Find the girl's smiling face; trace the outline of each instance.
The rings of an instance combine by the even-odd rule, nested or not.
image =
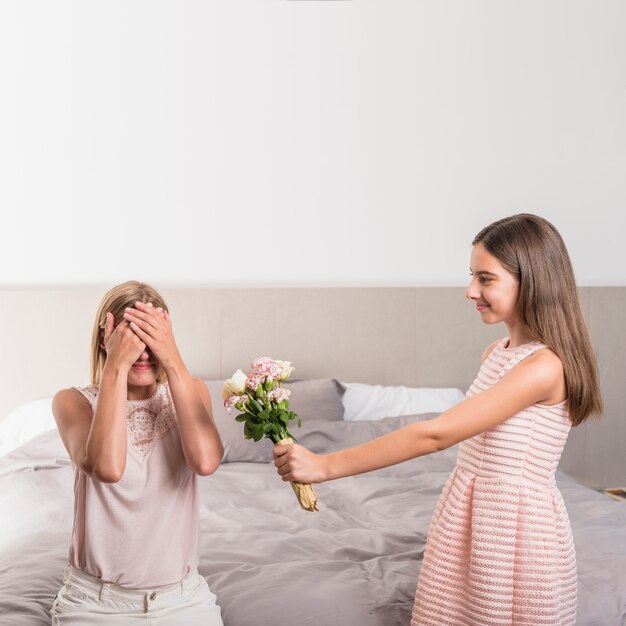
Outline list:
[[[476,308],[480,313],[482,321],[488,324],[493,324],[503,321],[514,325],[518,317],[516,305],[519,291],[519,284],[515,277],[492,255],[485,248],[481,243],[477,243],[472,250],[470,262],[470,270],[472,279],[466,290],[466,297],[476,303]]]

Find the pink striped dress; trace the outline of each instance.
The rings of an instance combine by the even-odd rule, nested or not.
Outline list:
[[[562,626],[575,624],[576,615],[576,559],[569,518],[561,495],[555,484],[555,472],[571,426],[564,402],[553,406],[534,404],[495,427],[460,444],[457,463],[440,496],[432,520],[417,588],[411,626]],[[489,388],[516,364],[546,345],[534,342],[510,349],[506,338],[500,341],[484,362],[465,397],[470,397]]]

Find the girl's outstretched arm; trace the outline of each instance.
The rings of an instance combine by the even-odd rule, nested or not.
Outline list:
[[[508,372],[500,381],[487,390],[463,401],[432,420],[417,422],[364,444],[325,455],[317,455],[296,444],[290,445],[277,445],[274,449],[275,464],[283,480],[316,483],[375,470],[444,449],[488,430],[532,404],[545,402],[563,382],[563,371],[561,362],[555,354],[545,348],[522,361]]]

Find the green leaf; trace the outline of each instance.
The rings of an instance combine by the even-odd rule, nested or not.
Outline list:
[[[248,419],[248,415],[242,414],[237,416],[236,415],[235,420],[238,422],[244,422]]]
[[[251,402],[257,411],[259,413],[263,411],[264,409],[262,405],[255,399],[251,397]]]
[[[263,438],[264,434],[263,429],[262,427],[257,425],[257,426],[253,427],[252,432],[254,441],[257,442]]]
[[[302,425],[301,419],[298,416],[298,427],[301,427]]]

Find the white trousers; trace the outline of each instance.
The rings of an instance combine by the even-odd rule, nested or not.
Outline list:
[[[105,582],[68,564],[65,571],[64,583],[53,603],[51,610],[51,626],[98,626],[102,625],[129,626],[140,624],[153,626],[223,626],[220,609],[216,602],[216,597],[210,590],[204,577],[197,573],[190,575],[178,583],[157,589],[129,589]]]

